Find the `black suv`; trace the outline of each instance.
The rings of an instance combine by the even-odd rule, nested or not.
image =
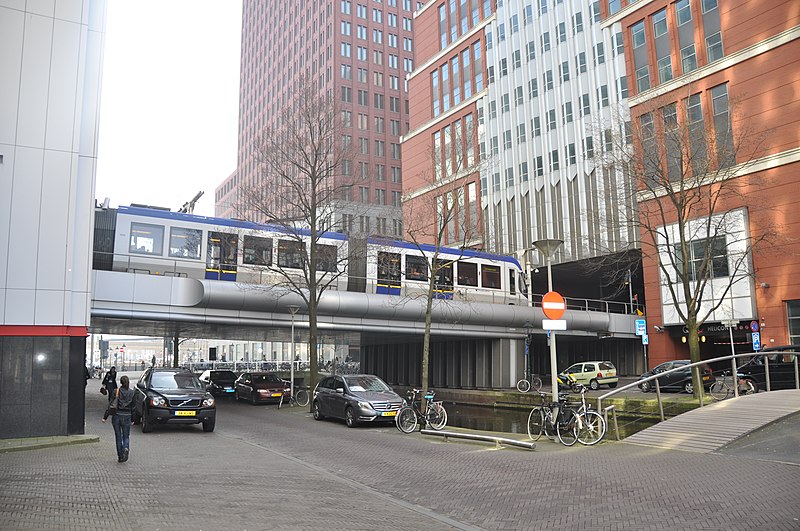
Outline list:
[[[151,432],[155,423],[192,424],[202,423],[204,432],[212,432],[215,427],[216,407],[214,398],[194,374],[185,369],[175,368],[151,368],[146,370],[136,385],[136,392],[132,419],[134,424],[141,422],[143,433]]]
[[[800,351],[800,346],[787,346],[785,347],[775,347],[764,349],[763,354],[756,355],[746,363],[738,367],[738,373],[753,383],[756,391],[767,390],[766,381],[766,371],[764,359],[767,355],[770,378],[770,390],[795,389],[795,359]]]

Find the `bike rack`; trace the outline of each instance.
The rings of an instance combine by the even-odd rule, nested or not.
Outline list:
[[[603,408],[603,417],[607,427],[608,425],[608,417],[610,412],[613,418],[614,428],[616,440],[618,441],[622,440],[620,439],[615,405],[611,405]]]
[[[536,443],[532,441],[523,441],[499,436],[448,431],[440,431],[429,429],[423,429],[419,432],[424,435],[435,435],[443,437],[446,443],[449,437],[487,442],[494,442],[497,448],[500,448],[501,444],[508,446],[515,446],[531,450],[535,449]]]

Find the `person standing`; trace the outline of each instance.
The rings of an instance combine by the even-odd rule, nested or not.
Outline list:
[[[120,379],[120,386],[116,391],[114,398],[110,403],[103,417],[102,422],[106,422],[108,417],[112,415],[112,423],[115,434],[116,446],[118,458],[118,462],[125,462],[128,460],[130,447],[130,435],[131,417],[133,409],[135,392],[129,388],[129,377],[124,375]]]
[[[117,374],[115,366],[112,366],[110,370],[106,374],[103,379],[102,384],[106,389],[109,403],[113,400],[117,389]]]

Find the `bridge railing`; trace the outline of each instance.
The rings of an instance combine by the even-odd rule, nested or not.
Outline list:
[[[721,376],[725,374],[738,375],[731,378],[731,384],[734,397],[739,395],[739,368],[736,361],[741,358],[749,358],[762,355],[765,368],[766,384],[766,391],[771,391],[769,354],[778,354],[778,352],[766,352],[762,354],[758,352],[750,352],[738,354],[731,354],[684,365],[643,378],[636,381],[614,389],[602,395],[597,398],[597,411],[608,414],[608,408],[603,409],[603,401],[608,399],[624,391],[637,387],[646,382],[652,382],[655,387],[658,409],[658,414],[661,422],[665,420],[665,409],[669,407],[675,408],[676,404],[672,401],[668,403],[664,401],[661,392],[660,379],[670,374],[685,371],[687,367],[691,369],[694,377],[693,381],[702,381],[700,372],[701,367],[720,362],[730,361],[730,369],[714,371]],[[800,389],[800,372],[798,368],[798,353],[795,353],[793,362],[794,366],[794,381],[796,389]],[[635,411],[627,410],[623,411],[616,409],[614,414],[632,418],[641,413],[644,419],[644,408]],[[705,389],[699,395],[699,407],[704,407],[706,399],[712,397],[705,397]],[[788,352],[780,352],[785,355]],[[616,436],[619,440],[619,432]]]

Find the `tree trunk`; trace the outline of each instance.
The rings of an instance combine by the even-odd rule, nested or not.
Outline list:
[[[689,348],[689,352],[690,362],[695,363],[701,361],[700,352],[700,345],[697,321],[695,316],[690,316],[686,323]],[[699,400],[700,393],[704,392],[700,371],[692,368],[693,396]]]
[[[435,282],[435,276],[432,269],[429,283],[425,316],[425,327],[423,339],[422,364],[421,373],[421,410],[425,412],[426,403],[425,396],[427,395],[429,374],[430,344],[430,338],[432,319],[432,305]]]

